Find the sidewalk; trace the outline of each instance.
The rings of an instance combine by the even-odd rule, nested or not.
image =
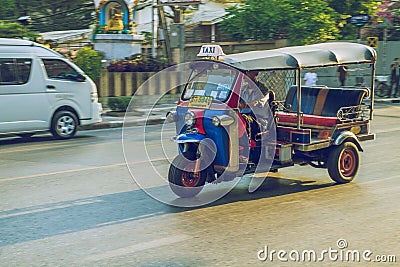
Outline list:
[[[105,110],[102,115],[103,121],[99,123],[91,125],[85,126],[80,127],[81,130],[88,130],[103,129],[124,127],[138,126],[160,124],[164,122],[167,112],[175,109],[176,104],[162,104],[164,105],[159,105],[153,108],[151,107],[146,108],[138,109],[133,112],[112,112],[109,110]],[[396,98],[375,98],[375,103],[390,104],[400,103],[400,97]]]
[[[163,104],[165,105],[160,105],[153,108],[151,107],[146,108],[138,109],[132,112],[113,112],[110,110],[104,110],[102,114],[102,122],[91,125],[82,126],[78,129],[83,130],[93,130],[100,129],[117,128],[125,126],[126,127],[147,125],[160,124],[164,122],[167,112],[175,109],[176,104],[169,105]]]
[[[396,103],[400,103],[400,97],[392,98],[384,98],[378,97],[380,98],[375,98],[375,103],[383,103],[387,104]]]

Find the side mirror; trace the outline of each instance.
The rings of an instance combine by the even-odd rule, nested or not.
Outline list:
[[[84,82],[86,79],[84,75],[79,73],[77,74],[67,74],[66,76],[69,80],[79,82]]]
[[[84,75],[79,73],[79,74],[76,75],[75,80],[79,82],[84,82],[86,79]]]

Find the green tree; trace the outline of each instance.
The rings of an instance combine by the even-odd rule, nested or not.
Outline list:
[[[378,1],[368,0],[346,0],[342,1],[332,0],[323,1],[299,0],[284,0],[280,1],[274,0],[244,0],[242,5],[227,9],[228,14],[222,24],[222,30],[236,40],[243,40],[252,39],[254,40],[265,39],[288,38],[292,44],[306,44],[324,41],[334,39],[357,39],[358,28],[347,21],[352,15],[365,14],[372,16],[376,11],[378,6],[384,2],[392,2],[391,6],[395,6],[399,2],[395,0]],[[394,14],[400,10],[395,8]]]
[[[324,1],[313,1],[297,0],[293,1],[289,0],[285,0],[282,2],[286,2],[286,7],[288,19],[284,26],[291,44],[301,45],[306,44],[318,43],[327,41],[337,39],[339,35],[339,31],[336,22],[341,16]]]
[[[10,20],[15,20],[19,17],[29,15],[32,19],[32,24],[28,26],[31,31],[36,31],[40,32],[64,30],[82,29],[86,28],[94,22],[94,16],[95,12],[94,7],[94,1],[84,0],[67,0],[69,1],[54,0],[2,0],[2,4],[0,7],[0,14],[4,14],[3,19]],[[8,6],[3,4],[4,1],[10,2]],[[10,11],[11,8],[14,11]]]
[[[292,44],[309,44],[334,39],[338,36],[338,30],[336,26],[336,20],[340,17],[339,14],[329,7],[325,1],[287,0],[248,0],[243,6],[237,6],[227,9],[228,13],[222,23],[222,29],[231,35],[235,40],[245,40],[250,39],[255,40],[283,38],[288,38]]]
[[[400,40],[400,32],[399,28],[400,24],[400,1],[392,0],[385,0],[374,9],[373,15],[369,27],[363,29],[363,34],[367,36],[378,36],[380,40],[387,38],[387,40]],[[386,27],[386,35],[384,34],[385,30]]]
[[[84,47],[77,52],[76,56],[73,61],[92,79],[96,81],[100,78],[101,72],[101,61],[103,57],[99,52],[89,47]]]
[[[377,5],[380,4],[380,1],[362,0],[345,0],[341,1],[333,0],[328,0],[327,2],[329,6],[333,8],[337,12],[341,15],[337,23],[337,25],[340,31],[340,38],[342,39],[353,40],[358,38],[358,34],[359,28],[347,22],[349,18],[354,15],[365,14],[372,15],[376,10]]]
[[[27,37],[31,39],[34,37],[34,36],[28,32],[24,26],[17,22],[0,21],[0,37],[3,38],[13,38],[20,37],[18,38]]]
[[[343,15],[348,15],[367,14],[371,14],[374,8],[380,1],[362,0],[344,0],[340,1],[334,0],[327,0],[328,5],[332,8],[337,12]]]
[[[17,19],[16,14],[16,5],[15,0],[3,0],[1,1],[0,10],[0,19],[6,19],[15,20]]]

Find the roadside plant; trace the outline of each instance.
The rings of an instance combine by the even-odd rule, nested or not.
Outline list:
[[[99,79],[101,75],[101,62],[103,58],[102,54],[99,52],[95,50],[90,47],[84,47],[77,52],[75,57],[73,60],[91,79],[95,80],[95,81]]]

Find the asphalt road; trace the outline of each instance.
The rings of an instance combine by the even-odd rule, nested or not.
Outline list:
[[[153,125],[146,129],[145,139],[141,127],[131,127],[125,130],[123,146],[121,129],[82,131],[74,140],[54,141],[48,135],[36,136],[30,140],[0,139],[0,266],[268,266],[322,265],[337,266],[394,266],[400,262],[400,244],[399,240],[400,220],[400,105],[377,105],[372,131],[378,134],[375,141],[362,143],[365,151],[361,156],[361,168],[357,178],[350,184],[334,185],[325,171],[307,166],[297,166],[283,169],[269,177],[259,190],[251,194],[247,190],[250,178],[241,179],[229,194],[216,202],[196,208],[180,208],[165,204],[152,198],[151,195],[159,195],[165,187],[160,179],[145,185],[146,191],[141,190],[133,178],[142,177],[154,178],[156,169],[162,178],[168,168],[168,161],[176,152],[172,145],[160,141],[159,126]],[[173,130],[167,127],[160,139],[167,139]],[[153,165],[149,165],[147,154],[152,160]],[[123,149],[128,162],[129,170],[126,164]],[[160,153],[161,146],[166,153]]]

